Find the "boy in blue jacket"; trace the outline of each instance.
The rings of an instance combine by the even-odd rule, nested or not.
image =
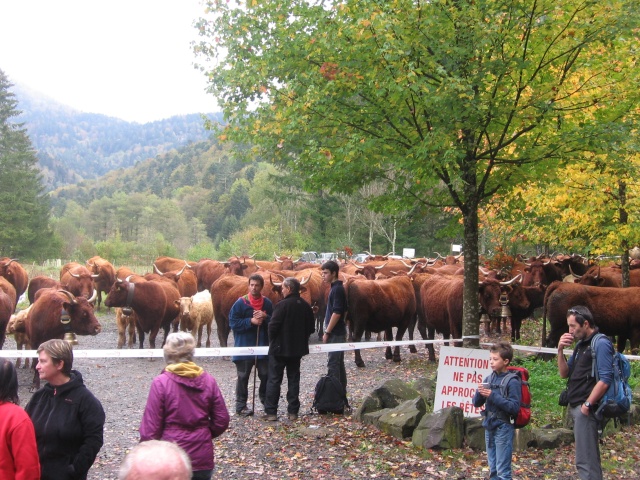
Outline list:
[[[490,366],[493,371],[478,387],[473,399],[473,403],[476,408],[485,405],[485,409],[482,413],[484,419],[482,424],[485,429],[485,438],[488,461],[490,472],[490,480],[508,480],[512,479],[511,468],[513,439],[515,430],[512,421],[519,413],[521,398],[521,388],[520,379],[512,376],[505,385],[501,384],[508,372],[507,368],[513,358],[513,350],[510,344],[506,342],[500,342],[493,345],[490,349]]]

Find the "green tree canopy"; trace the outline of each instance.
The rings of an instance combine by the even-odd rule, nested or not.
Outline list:
[[[12,86],[4,72],[0,69],[0,244],[0,256],[19,257],[25,260],[41,259],[56,253],[60,243],[55,240],[49,225],[49,203],[44,191],[37,166],[37,159],[26,130],[22,124],[16,123],[11,119],[20,114],[15,96],[10,90]]]
[[[307,186],[350,192],[369,182],[383,182],[386,188],[378,201],[388,203],[388,211],[418,204],[454,208],[462,215],[464,228],[465,278],[463,334],[467,344],[477,344],[478,326],[477,282],[478,278],[478,208],[495,194],[600,147],[609,127],[635,104],[638,86],[633,84],[636,6],[633,1],[535,0],[498,1],[494,0],[325,0],[250,0],[239,5],[228,1],[208,1],[209,15],[196,23],[204,39],[194,49],[202,55],[212,94],[216,95],[229,123],[219,137],[252,145],[251,153],[283,163],[304,175]]]

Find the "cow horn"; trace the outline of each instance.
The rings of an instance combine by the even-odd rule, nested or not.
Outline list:
[[[356,267],[360,269],[364,268],[366,266],[362,265],[359,265],[355,263],[355,262],[351,260],[350,263]]]
[[[486,270],[482,267],[479,267],[480,272],[484,275],[486,276],[490,274],[490,270]]]
[[[374,256],[368,251],[365,251],[363,252],[370,256]]]
[[[11,263],[18,260],[19,259],[10,259],[7,263],[2,266],[7,267],[11,264]]]
[[[75,278],[80,278],[80,274],[74,274],[68,270],[67,271],[68,273]]]
[[[128,282],[129,282],[131,278],[133,275],[133,274],[128,276],[124,279]],[[123,281],[120,279],[118,279],[118,282],[120,283]]]
[[[164,275],[158,268],[154,262],[153,265],[154,269],[159,275],[164,276]]]
[[[419,263],[417,263],[413,265],[410,269],[408,273],[408,275],[411,275],[415,269],[418,264]]]
[[[76,297],[70,292],[66,290],[58,290],[58,292],[65,294],[68,298],[71,303],[71,304],[75,305],[78,303]]]
[[[309,277],[308,277],[305,279],[300,280],[300,284],[301,286],[306,284],[308,283],[310,279],[313,274],[314,273],[310,273]]]
[[[277,287],[281,287],[283,282],[274,282],[270,273],[270,280],[273,285]]]
[[[401,259],[400,261],[404,264],[402,265],[405,265],[405,267],[410,268],[412,268],[412,266],[405,263],[405,261]]]
[[[376,270],[380,270],[387,265],[388,262],[385,262],[384,264],[374,267]]]
[[[439,256],[436,258],[436,260],[441,258],[445,258],[439,253],[437,252],[433,252]]]
[[[192,267],[185,259],[185,267],[188,268],[192,269]]]
[[[88,261],[86,261],[86,264],[91,267],[95,267],[96,265],[91,263]]]
[[[543,262],[543,266],[544,264],[545,266],[549,264],[550,262],[551,264],[551,260],[550,258],[547,262]]]
[[[184,267],[183,265],[183,268],[175,275],[179,277],[181,274],[182,276],[182,274],[187,266],[187,265],[186,263]]]
[[[87,300],[89,304],[90,303],[94,303],[97,297],[98,292],[96,291],[98,290],[94,289],[93,292],[92,296]]]
[[[573,272],[571,266],[571,264],[568,264],[570,273],[574,278],[578,279],[582,278],[582,275],[578,275]]]
[[[116,278],[116,283],[123,283],[123,280],[119,278]],[[130,276],[128,276],[127,278],[126,276],[126,280],[127,282]]]
[[[91,274],[91,277],[94,278],[99,278],[100,275],[98,274]]]
[[[500,282],[500,285],[506,286],[510,285],[515,282],[521,280],[522,276],[521,274],[518,274],[510,280],[505,282]]]

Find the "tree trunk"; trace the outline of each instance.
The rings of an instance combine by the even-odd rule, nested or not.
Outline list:
[[[463,318],[462,332],[463,338],[463,346],[470,348],[479,348],[479,323],[478,281],[479,279],[478,269],[479,265],[478,254],[478,205],[469,208],[463,218],[464,228],[464,242],[463,246],[464,262]]]

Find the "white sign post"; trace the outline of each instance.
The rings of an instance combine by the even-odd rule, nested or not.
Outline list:
[[[475,417],[479,416],[484,407],[476,409],[471,402],[478,385],[492,371],[489,365],[489,350],[484,350],[442,346],[440,350],[436,391],[434,403],[434,412],[449,407],[456,406],[461,408],[467,417]]]

